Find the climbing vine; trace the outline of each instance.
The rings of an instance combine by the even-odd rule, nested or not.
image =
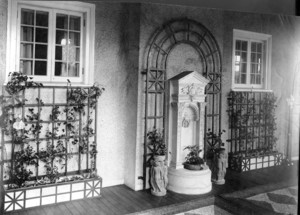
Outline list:
[[[1,95],[0,100],[2,108],[2,112],[0,118],[0,125],[3,135],[9,140],[12,150],[11,164],[6,172],[9,175],[8,188],[12,188],[19,187],[73,180],[96,176],[95,167],[97,150],[96,143],[92,139],[96,134],[93,126],[94,120],[92,115],[95,110],[97,101],[105,89],[96,84],[89,88],[77,87],[72,87],[69,81],[66,87],[67,92],[65,104],[47,104],[38,97],[34,99],[35,104],[28,104],[24,92],[29,88],[42,88],[44,85],[32,81],[30,77],[18,72],[14,72],[9,75],[10,80],[4,88],[8,95]],[[78,146],[78,153],[86,156],[90,158],[91,165],[89,175],[77,175],[70,177],[60,177],[64,175],[59,169],[65,168],[67,160],[72,158],[74,153],[70,148],[70,144]],[[37,173],[38,169],[42,164],[45,169],[45,175],[41,176]],[[87,115],[84,119],[87,122],[79,126],[79,122],[83,122],[83,117]],[[49,118],[45,117],[47,111]],[[43,112],[45,107],[46,112]]]
[[[231,142],[231,152],[238,154],[253,155],[261,155],[270,152],[276,151],[276,146],[277,138],[275,137],[276,125],[276,118],[275,114],[276,104],[276,98],[273,93],[262,93],[240,92],[231,92],[228,98],[228,110],[231,133],[231,138],[227,141]]]

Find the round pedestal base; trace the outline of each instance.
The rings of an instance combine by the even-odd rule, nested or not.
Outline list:
[[[212,188],[211,177],[211,173],[210,169],[206,166],[204,166],[204,169],[199,171],[188,170],[184,169],[177,169],[169,168],[168,173],[168,180],[169,178],[167,189],[174,192],[178,193],[191,195],[204,194],[210,192]]]

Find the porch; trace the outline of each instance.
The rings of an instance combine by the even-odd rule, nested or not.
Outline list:
[[[233,214],[277,214],[268,207],[268,203],[264,202],[255,205],[255,202],[246,200],[246,198],[260,194],[282,189],[298,185],[298,162],[291,166],[279,166],[239,173],[229,170],[227,172],[225,185],[213,185],[213,189],[210,193],[202,195],[184,195],[175,193],[168,191],[167,195],[163,197],[156,197],[151,195],[149,190],[138,191],[134,191],[123,185],[108,187],[102,189],[102,197],[93,199],[81,200],[49,206],[29,209],[21,211],[6,214],[17,215],[55,215],[59,214],[70,215],[78,215],[82,214],[89,215],[97,214],[101,215],[118,214],[173,214],[180,213],[207,206],[214,205],[223,210]],[[297,196],[298,191],[298,187],[292,190],[296,191],[293,196]],[[215,214],[222,214],[216,210]],[[292,207],[297,207],[298,203]]]

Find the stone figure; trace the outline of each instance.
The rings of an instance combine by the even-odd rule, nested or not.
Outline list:
[[[221,148],[215,159],[214,166],[215,164],[215,176],[216,178],[214,182],[217,184],[222,185],[220,184],[225,184],[225,178],[224,180],[226,173],[226,169],[228,166],[228,156],[225,151],[225,148]]]
[[[161,160],[155,159],[152,166],[151,165],[150,174],[150,179],[151,189],[151,193],[156,196],[162,196],[166,195],[166,189],[168,181],[167,174],[167,167],[164,162],[164,160]]]

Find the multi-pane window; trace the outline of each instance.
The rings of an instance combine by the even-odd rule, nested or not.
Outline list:
[[[93,52],[92,48],[94,43],[94,27],[91,25],[94,24],[94,5],[78,2],[72,2],[30,1],[17,0],[12,3],[10,9],[12,14],[10,22],[12,27],[9,32],[15,40],[11,38],[8,45],[11,49],[8,53],[9,59],[8,73],[12,71],[19,71],[29,76],[33,77],[35,81],[52,82],[64,82],[68,79],[77,83],[88,83],[91,78],[87,78],[89,74],[84,74],[88,69],[90,73],[93,69]]]
[[[65,77],[72,78],[76,81],[81,78],[82,63],[81,54],[82,40],[81,42],[82,18],[80,15],[71,15],[64,11],[58,12],[55,10],[42,11],[44,10],[36,10],[25,8],[21,8],[20,41],[20,71],[27,75],[36,76],[43,76],[50,80],[54,80],[59,81],[58,77]],[[50,19],[50,17],[55,17],[54,19]]]
[[[267,89],[269,73],[268,68],[269,70],[270,56],[270,39],[269,35],[266,35],[249,32],[234,30],[234,43],[233,66],[233,88],[237,89],[239,88],[243,89],[247,88],[258,89]]]
[[[81,17],[62,14],[56,14],[56,32],[55,30],[56,35],[55,56],[55,76],[74,77],[79,77],[80,71],[79,72],[80,64],[80,51],[81,39],[80,41],[81,35]]]
[[[20,71],[27,75],[39,75],[43,76],[47,75],[47,68],[48,46],[49,18],[49,14],[48,12],[32,10],[28,9],[21,9],[21,18],[20,41]]]

